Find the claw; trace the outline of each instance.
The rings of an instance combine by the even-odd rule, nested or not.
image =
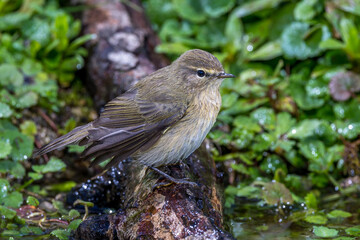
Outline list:
[[[172,183],[179,184],[187,184],[196,187],[198,186],[198,184],[194,182],[190,181],[187,180],[189,180],[188,178],[182,179],[178,179],[174,178],[162,171],[154,167],[148,166],[151,169],[155,171],[164,177],[171,182],[169,183],[161,183],[155,184],[153,187],[153,191],[156,188],[167,186],[171,185]]]

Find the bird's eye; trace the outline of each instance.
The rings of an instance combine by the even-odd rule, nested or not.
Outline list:
[[[205,76],[205,72],[202,70],[198,70],[197,72],[197,76],[202,78],[203,77]]]

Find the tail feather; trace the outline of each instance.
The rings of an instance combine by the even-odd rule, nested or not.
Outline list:
[[[68,133],[56,139],[45,145],[39,149],[34,151],[33,157],[36,157],[47,153],[54,150],[59,149],[71,144],[77,143],[89,135],[89,130],[93,128],[92,123],[89,123],[89,124],[82,126],[77,127]]]

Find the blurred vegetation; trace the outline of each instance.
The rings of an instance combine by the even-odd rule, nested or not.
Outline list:
[[[215,143],[214,156],[220,166],[224,166],[229,176],[229,185],[226,189],[226,212],[244,219],[239,213],[234,212],[237,200],[244,198],[262,199],[256,203],[261,207],[265,203],[281,210],[293,204],[300,206],[302,210],[286,221],[304,222],[325,225],[331,217],[320,211],[327,201],[344,199],[348,201],[358,202],[360,165],[358,148],[360,129],[360,33],[360,0],[332,0],[324,1],[308,0],[296,1],[274,0],[197,0],[145,0],[144,4],[148,15],[162,42],[156,50],[175,58],[188,49],[199,48],[213,52],[223,64],[226,71],[236,75],[236,79],[224,80],[221,90],[223,103],[217,124],[209,136]],[[313,232],[316,237],[335,237],[341,235],[354,239],[359,233],[351,234],[347,231],[314,226]],[[359,224],[359,211],[354,209],[353,224]],[[289,216],[280,210],[279,223]]]
[[[67,94],[58,90],[73,86],[75,71],[83,67],[86,50],[80,46],[92,37],[88,35],[80,37],[81,23],[59,7],[58,1],[30,0],[0,0],[0,177],[0,238],[8,236],[17,237],[28,235],[47,235],[51,234],[61,239],[67,239],[71,230],[76,229],[81,221],[79,212],[75,210],[67,211],[61,201],[44,202],[48,206],[39,208],[39,198],[43,201],[48,195],[47,189],[53,189],[50,183],[46,187],[38,185],[46,174],[64,171],[66,166],[62,160],[53,157],[44,162],[36,162],[30,159],[34,146],[35,136],[38,132],[39,122],[34,122],[42,108],[57,113],[67,103],[74,101],[74,93]],[[70,188],[76,183],[68,182],[58,186],[58,193]],[[65,127],[71,124],[74,120],[70,120]]]

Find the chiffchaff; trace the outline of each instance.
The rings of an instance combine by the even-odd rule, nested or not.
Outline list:
[[[125,93],[107,103],[104,110],[97,119],[83,126],[78,127],[65,135],[52,141],[34,153],[34,156],[41,155],[53,150],[58,149],[70,144],[88,145],[81,155],[87,159],[95,158],[91,165],[97,164],[107,159],[112,158],[105,168],[111,167],[127,157],[132,157],[134,161],[152,168],[164,165],[174,164],[187,157],[199,147],[215,122],[221,103],[221,97],[219,91],[220,84],[224,78],[233,78],[233,75],[225,73],[223,67],[216,57],[206,51],[194,49],[186,52],[170,65],[158,70],[142,79]]]

